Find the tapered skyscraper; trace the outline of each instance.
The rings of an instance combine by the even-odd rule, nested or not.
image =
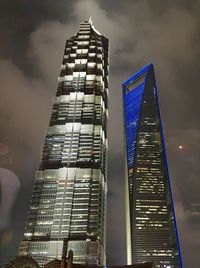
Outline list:
[[[123,84],[124,119],[125,123],[125,135],[126,155],[127,159],[126,164],[126,173],[125,177],[126,183],[126,212],[127,252],[128,264],[145,261],[153,261],[156,268],[181,268],[182,266],[177,233],[174,210],[167,164],[159,107],[156,84],[154,74],[153,65],[151,64],[146,66]]]
[[[45,263],[48,258],[61,258],[64,238],[68,240],[68,250],[73,250],[75,263],[105,264],[105,228],[107,180],[106,168],[107,154],[108,74],[108,39],[101,35],[93,26],[91,20],[80,23],[80,31],[66,42],[56,95],[53,106],[50,122],[45,141],[40,167],[36,174],[34,188],[29,210],[24,237],[20,247],[20,255],[28,255],[38,260],[40,264]]]

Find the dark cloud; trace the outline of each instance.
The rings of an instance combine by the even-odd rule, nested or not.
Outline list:
[[[14,161],[10,167],[18,177],[21,183],[22,189],[15,211],[21,209],[21,215],[13,214],[13,231],[11,243],[4,248],[5,255],[15,255],[17,241],[22,235],[28,199],[25,193],[30,193],[33,181],[33,174],[39,163],[40,154],[50,114],[53,96],[55,91],[65,40],[77,32],[79,21],[92,16],[96,28],[110,39],[110,86],[109,109],[109,176],[107,238],[108,264],[125,263],[124,192],[123,163],[123,118],[121,85],[123,81],[148,62],[154,62],[157,82],[159,91],[160,103],[167,145],[169,164],[182,247],[185,267],[197,268],[200,260],[198,255],[200,229],[191,216],[191,203],[198,203],[200,188],[199,179],[200,145],[199,104],[200,94],[198,88],[198,73],[200,68],[199,57],[199,22],[200,2],[196,0],[188,1],[184,0],[168,1],[163,2],[157,0],[97,1],[90,0],[68,1],[33,1],[17,0],[13,1],[2,1],[0,34],[1,38],[0,51],[1,58],[0,65],[1,82],[0,121],[2,128],[0,141],[8,143]],[[183,144],[183,150],[178,149],[179,144]],[[188,248],[192,249],[188,255]]]
[[[66,23],[72,19],[70,10],[72,5],[73,1],[69,0],[67,1],[61,0],[56,3],[52,0],[46,1],[38,1],[40,0],[33,1],[21,0],[9,1],[1,0],[0,25],[0,36],[2,41],[0,45],[0,53],[1,57],[6,58],[12,58],[12,61],[29,73],[33,71],[37,73],[37,69],[34,69],[34,64],[30,64],[24,56],[29,49],[30,49],[29,34],[37,29],[39,26],[47,21],[58,21]]]

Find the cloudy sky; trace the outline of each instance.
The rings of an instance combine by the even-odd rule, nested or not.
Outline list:
[[[200,110],[200,92],[198,88],[200,64],[199,50],[200,0],[170,0],[166,1],[152,0],[62,0],[56,1],[1,0],[0,23],[0,72],[1,84],[0,107],[0,162],[1,166],[10,170],[6,172],[0,167],[1,193],[0,221],[1,241],[0,257],[15,256],[18,243],[22,237],[26,212],[31,193],[34,176],[34,172],[38,166],[52,105],[52,99],[55,92],[65,41],[78,31],[79,23],[86,18],[92,17],[95,27],[110,40],[110,86],[109,119],[109,177],[107,239],[107,258],[108,264],[125,264],[124,198],[123,159],[123,139],[122,100],[121,83],[144,65],[150,62],[154,63],[165,135],[171,179],[183,258],[185,268],[198,268],[200,260],[199,250],[200,246],[200,215],[194,213],[195,209],[200,209],[200,166],[200,122],[199,118]]]

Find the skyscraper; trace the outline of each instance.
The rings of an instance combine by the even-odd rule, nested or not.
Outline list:
[[[74,250],[74,263],[105,264],[105,234],[107,179],[107,132],[108,102],[108,40],[94,28],[91,19],[81,23],[78,33],[66,42],[56,95],[54,102],[49,126],[44,144],[40,168],[36,173],[34,187],[25,229],[24,238],[20,245],[19,254],[32,256],[41,264],[52,258],[61,258],[64,239],[68,241],[68,250]]]
[[[126,221],[127,243],[127,254],[128,264],[145,261],[153,261],[156,268],[181,268],[182,266],[178,237],[169,177],[160,115],[156,84],[154,74],[153,64],[146,66],[123,84],[123,92],[124,114],[125,128],[126,170],[125,180],[126,182]]]

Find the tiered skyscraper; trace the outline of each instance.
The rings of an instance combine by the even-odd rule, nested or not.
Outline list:
[[[107,180],[106,168],[107,156],[107,128],[108,106],[108,39],[101,35],[93,26],[91,20],[80,23],[80,31],[66,42],[56,96],[54,100],[53,108],[44,146],[40,168],[36,173],[34,188],[23,240],[20,246],[20,255],[28,255],[33,257],[41,264],[46,262],[46,258],[61,258],[64,239],[68,239],[68,250],[74,250],[74,263],[105,264],[105,227]]]
[[[182,267],[181,258],[177,233],[174,210],[169,177],[160,115],[156,84],[154,74],[153,65],[151,64],[146,66],[123,84],[123,94],[125,123],[126,153],[127,158],[126,175],[126,208],[127,242],[127,252],[128,264],[146,261],[153,261],[156,268],[178,268]]]

